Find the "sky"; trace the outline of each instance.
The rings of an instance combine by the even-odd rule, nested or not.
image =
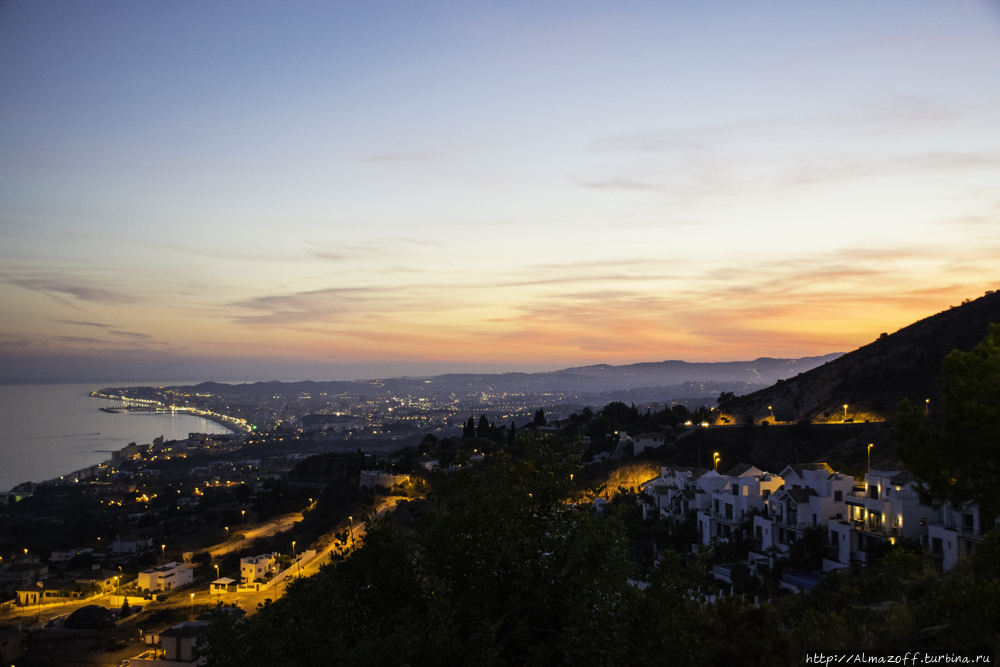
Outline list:
[[[843,353],[1000,284],[1000,2],[983,0],[799,2],[380,1],[324,2],[60,2],[0,1],[0,382],[172,379],[258,380],[343,379],[465,371],[539,371],[586,364],[665,360],[721,361]]]

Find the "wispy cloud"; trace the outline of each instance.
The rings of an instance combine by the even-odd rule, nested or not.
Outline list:
[[[102,340],[90,337],[68,336],[54,336],[53,340],[70,343],[79,343],[102,344],[107,344],[109,341],[102,341]]]
[[[931,152],[912,154],[877,160],[860,160],[849,158],[836,158],[813,161],[802,165],[787,173],[783,180],[790,183],[813,183],[821,181],[849,179],[869,179],[874,176],[903,173],[934,172],[947,172],[981,170],[1000,170],[1000,152],[995,151],[987,152]]]
[[[136,340],[149,340],[153,339],[153,336],[143,333],[123,331],[109,331],[108,333],[111,335]]]
[[[2,276],[5,282],[30,290],[55,295],[67,295],[81,301],[109,304],[126,304],[135,302],[137,298],[101,287],[86,284],[58,275],[36,275],[34,276]]]
[[[81,321],[71,320],[52,320],[59,323],[80,326],[86,326],[107,329],[111,329],[115,328],[114,325]]]

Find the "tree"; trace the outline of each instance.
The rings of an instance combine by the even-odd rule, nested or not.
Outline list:
[[[364,542],[343,560],[329,564],[307,582],[292,582],[284,597],[237,624],[223,620],[211,626],[203,652],[211,665],[406,664],[414,666],[448,664],[493,665],[605,664],[703,664],[706,660],[695,637],[698,609],[688,600],[691,583],[670,560],[649,577],[649,589],[644,593],[630,582],[637,569],[627,557],[626,525],[613,513],[598,515],[590,505],[570,506],[564,500],[572,494],[570,475],[581,468],[558,437],[520,437],[511,453],[499,452],[487,463],[438,480],[433,500],[411,531],[386,518],[368,517]],[[676,663],[661,656],[669,648]]]
[[[475,422],[474,417],[470,415],[469,419],[468,419],[463,428],[462,437],[475,437]]]
[[[922,483],[921,495],[925,502],[950,502],[956,505],[977,503],[988,526],[1000,512],[1000,325],[991,323],[987,337],[969,352],[954,350],[944,358],[938,383],[942,394],[941,425],[933,429],[928,423],[924,406],[915,406],[905,399],[897,408],[896,422],[897,436],[901,440],[900,454],[906,464]]]
[[[545,426],[547,422],[546,421],[544,410],[540,408],[541,409],[537,410],[534,416],[534,424],[537,426]]]

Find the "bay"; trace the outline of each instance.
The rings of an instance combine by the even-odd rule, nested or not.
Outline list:
[[[162,435],[166,439],[185,439],[189,433],[228,433],[232,431],[216,423],[190,414],[157,414],[130,412],[115,414],[103,412],[99,408],[114,405],[123,405],[122,401],[93,398],[88,393],[105,385],[89,384],[60,384],[56,385],[0,385],[0,491],[5,491],[22,482],[38,482],[58,477],[110,459],[111,452],[134,442],[145,444]],[[118,383],[114,386],[157,386],[149,382],[132,383]],[[171,386],[185,383],[173,382]]]

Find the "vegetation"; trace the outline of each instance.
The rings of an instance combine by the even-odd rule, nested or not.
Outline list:
[[[985,517],[994,518],[1000,515],[1000,325],[992,324],[986,338],[969,352],[954,350],[942,361],[940,382],[943,406],[940,428],[933,428],[927,422],[925,406],[915,406],[905,399],[897,410],[897,426],[902,443],[901,454],[908,466],[924,484],[924,496],[928,502],[977,503]]]
[[[976,554],[947,576],[938,575],[930,561],[906,547],[886,549],[867,569],[832,575],[810,594],[787,595],[777,587],[784,564],[753,574],[734,567],[734,586],[713,604],[704,597],[720,591],[709,575],[712,564],[745,557],[746,543],[736,542],[691,546],[696,533],[687,521],[674,525],[655,514],[643,519],[635,494],[623,489],[600,515],[590,503],[566,504],[573,491],[570,475],[580,468],[571,444],[551,436],[521,436],[512,447],[496,453],[486,465],[435,478],[434,498],[408,522],[368,517],[365,544],[342,560],[326,565],[316,577],[290,584],[286,596],[238,624],[223,618],[211,630],[206,651],[212,665],[401,664],[415,665],[460,664],[485,665],[582,664],[772,665],[794,663],[808,651],[979,648],[985,651],[1000,648],[1000,533],[991,533]],[[805,567],[815,558],[818,540],[804,540],[793,555]]]

